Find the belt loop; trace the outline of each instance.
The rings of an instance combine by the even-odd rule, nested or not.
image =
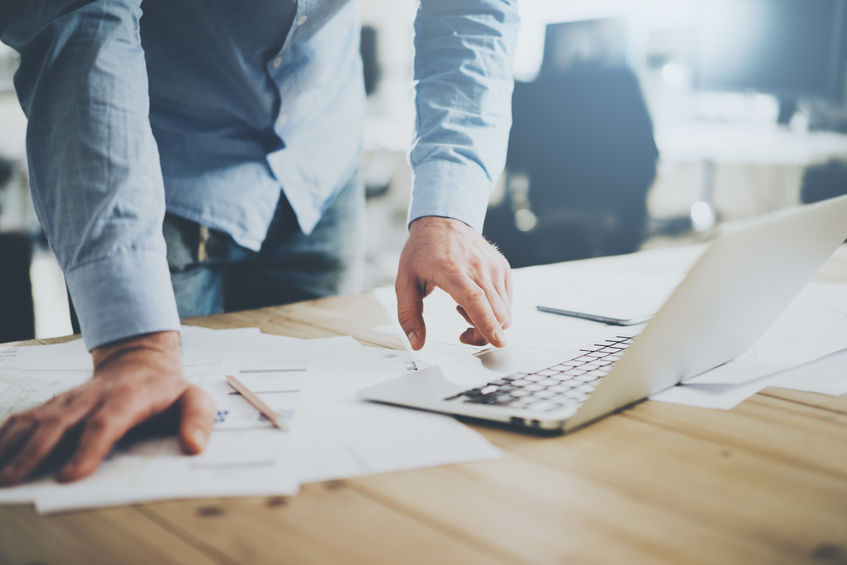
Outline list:
[[[200,224],[199,229],[199,236],[197,258],[198,262],[205,262],[207,259],[207,243],[209,239],[209,228]]]

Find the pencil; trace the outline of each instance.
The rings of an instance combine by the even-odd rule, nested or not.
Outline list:
[[[283,431],[287,431],[287,427],[278,413],[272,409],[253,392],[245,386],[242,382],[232,375],[226,375],[227,383],[239,393],[249,403],[270,421],[274,426]]]

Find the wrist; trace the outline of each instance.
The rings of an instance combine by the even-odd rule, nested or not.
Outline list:
[[[126,359],[142,355],[147,363],[153,356],[169,363],[175,362],[179,364],[180,352],[180,336],[178,331],[163,331],[135,336],[106,344],[96,348],[91,351],[92,358],[95,370],[100,369],[120,359]]]
[[[429,229],[436,229],[440,227],[446,227],[459,230],[472,230],[471,226],[460,220],[448,217],[440,216],[422,216],[412,221],[409,226],[409,230],[410,234],[416,231],[423,231]]]

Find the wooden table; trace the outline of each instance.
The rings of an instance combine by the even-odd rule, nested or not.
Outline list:
[[[175,501],[45,517],[37,516],[31,506],[0,506],[0,563],[393,563],[847,563],[847,395],[836,398],[769,387],[728,413],[647,401],[569,436],[539,437],[483,426],[473,426],[505,452],[498,460],[306,485],[296,497],[284,497]],[[204,318],[193,322],[216,328],[258,326],[264,331],[308,338],[351,333],[367,344],[393,345],[387,335],[371,330],[387,321],[372,295],[364,294]],[[842,247],[817,277],[822,280],[847,282],[847,247]]]

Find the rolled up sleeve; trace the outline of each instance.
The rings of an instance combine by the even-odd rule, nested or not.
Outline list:
[[[15,3],[4,16],[0,38],[19,52],[22,59],[14,81],[23,108],[28,117],[27,146],[31,188],[36,211],[64,273],[88,349],[116,340],[152,331],[179,330],[179,321],[167,264],[162,226],[165,207],[164,188],[157,150],[150,126],[146,66],[139,33],[140,1],[66,1],[30,0]]]

